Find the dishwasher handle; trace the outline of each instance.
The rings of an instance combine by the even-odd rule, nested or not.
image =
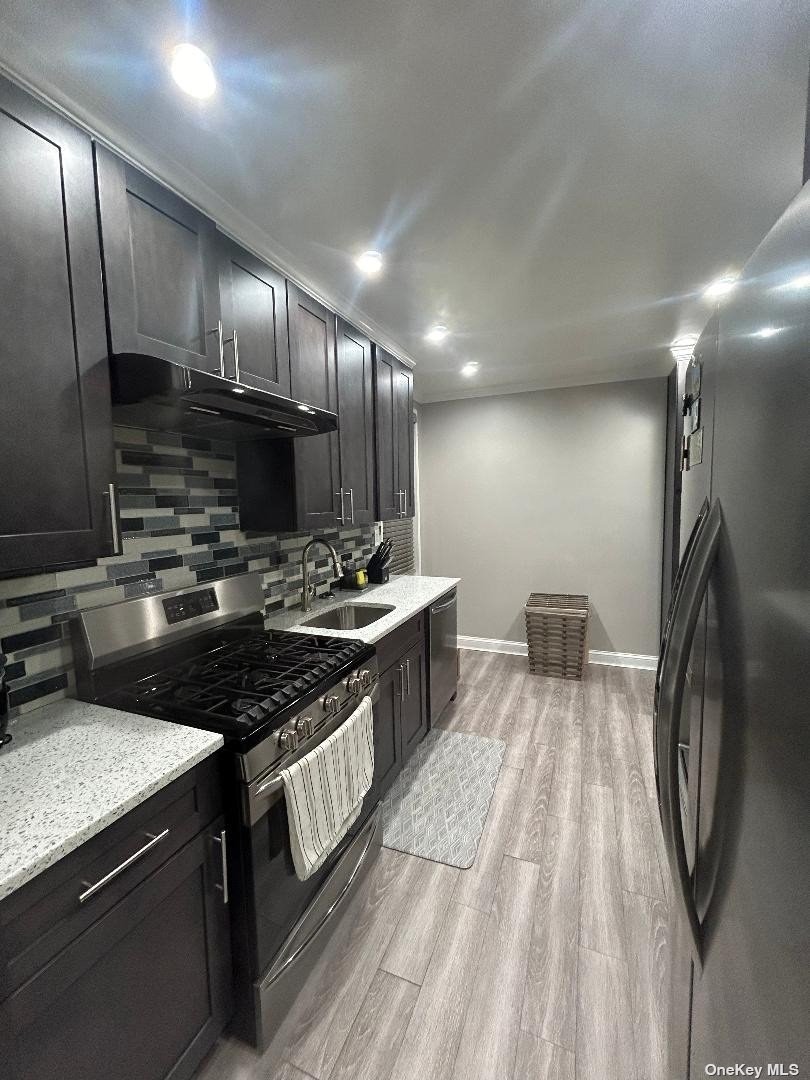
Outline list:
[[[430,609],[431,616],[439,614],[453,606],[456,603],[457,597],[456,591],[454,590],[449,600],[445,603],[441,605],[432,607]]]

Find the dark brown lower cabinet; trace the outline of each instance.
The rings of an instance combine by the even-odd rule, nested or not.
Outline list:
[[[379,699],[374,708],[374,789],[375,797],[380,798],[387,792],[400,772],[402,761],[400,731],[398,722],[400,695],[400,669],[395,665],[380,676],[379,687]]]
[[[401,718],[400,722],[403,762],[408,759],[415,748],[427,733],[429,715],[427,705],[426,652],[424,641],[416,645],[402,658],[401,665],[402,676],[400,680],[402,687],[400,712]]]
[[[379,699],[374,708],[375,794],[380,798],[384,796],[419,742],[425,737],[429,726],[426,669],[427,658],[424,631],[424,616],[420,614],[377,644],[378,659],[382,668],[379,683]]]
[[[0,1003],[0,1058],[4,1080],[188,1080],[227,1023],[232,1011],[232,977],[229,910],[224,901],[221,835],[225,819],[218,818],[145,875],[133,867],[129,891]],[[6,948],[13,948],[40,918],[36,908],[7,925]]]

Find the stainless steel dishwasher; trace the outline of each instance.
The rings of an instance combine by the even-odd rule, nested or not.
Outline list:
[[[457,590],[454,588],[434,602],[430,608],[429,636],[430,644],[430,670],[429,674],[430,716],[431,725],[435,723],[450,700],[455,698],[457,690],[458,672]]]

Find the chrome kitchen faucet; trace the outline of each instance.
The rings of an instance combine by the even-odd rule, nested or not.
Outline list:
[[[315,538],[307,543],[303,549],[301,566],[302,572],[302,596],[301,607],[302,611],[309,611],[311,607],[311,597],[309,579],[308,556],[310,550],[313,546],[321,544],[327,548],[332,560],[335,577],[339,578],[341,574],[338,557],[335,549],[331,543],[323,539]]]

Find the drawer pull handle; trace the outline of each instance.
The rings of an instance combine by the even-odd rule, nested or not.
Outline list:
[[[160,842],[168,836],[170,830],[167,828],[157,835],[146,834],[149,838],[148,842],[111,871],[92,885],[86,882],[81,882],[88,887],[78,897],[79,903],[84,903],[156,846]]]

